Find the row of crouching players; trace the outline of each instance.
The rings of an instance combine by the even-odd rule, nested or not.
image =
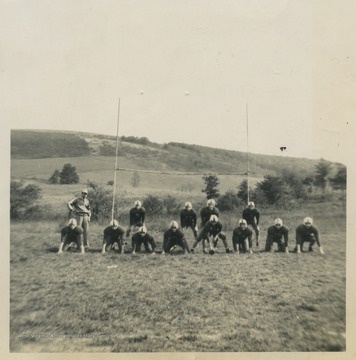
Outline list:
[[[172,221],[168,229],[164,232],[163,239],[162,254],[170,252],[178,246],[182,248],[184,253],[194,253],[196,248],[200,241],[205,240],[208,245],[208,251],[203,242],[203,252],[208,252],[213,255],[216,252],[218,241],[221,240],[224,246],[226,253],[253,253],[252,248],[252,231],[248,226],[246,220],[242,219],[238,220],[238,226],[233,230],[232,237],[232,241],[233,251],[228,247],[226,234],[222,230],[222,223],[216,215],[211,215],[209,220],[204,226],[198,234],[196,228],[192,228],[195,240],[191,249],[189,249],[184,233],[179,227],[177,221]],[[306,217],[303,221],[296,229],[296,244],[294,252],[301,253],[305,242],[309,243],[309,251],[313,251],[313,245],[317,243],[320,253],[324,254],[320,241],[318,228],[313,225],[313,221],[310,217]],[[277,243],[277,251],[288,253],[289,229],[283,223],[282,219],[277,218],[272,226],[268,227],[265,249],[266,253],[272,251],[273,243]],[[76,219],[72,218],[67,225],[61,231],[61,242],[58,253],[61,253],[75,244],[82,254],[85,252],[83,242],[83,230],[77,223]],[[112,220],[109,226],[104,229],[102,252],[103,254],[115,247],[116,244],[120,253],[124,253],[124,246],[128,244],[124,241],[125,229],[119,225],[118,220]],[[153,236],[148,233],[145,224],[132,229],[131,244],[133,255],[140,251],[143,245],[147,253],[155,254],[157,246]]]

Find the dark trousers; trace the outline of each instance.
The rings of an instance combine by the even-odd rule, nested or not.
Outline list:
[[[267,252],[271,251],[273,244],[273,243],[277,243],[278,249],[278,251],[285,252],[286,248],[286,243],[285,245],[284,239],[279,239],[267,238],[266,244],[265,247],[265,251]]]
[[[143,239],[138,239],[140,240],[132,240],[132,249],[136,252],[140,252],[143,243],[145,250],[145,252],[150,253],[155,251],[156,245],[155,241],[153,239],[148,241]]]
[[[238,249],[240,253],[241,252],[246,253],[247,251],[245,244],[245,240],[248,240],[250,250],[252,247],[252,239],[244,238],[246,239],[240,239],[233,241],[233,246],[235,253]]]
[[[119,244],[118,245],[118,249],[121,254],[122,250],[123,243],[122,239],[112,238],[113,237],[108,237],[104,240],[106,245],[105,250],[108,251],[112,248],[113,248],[115,243]]]
[[[68,247],[72,242],[76,244],[79,250],[83,243],[83,238],[80,234],[80,236],[72,237],[74,236],[66,236],[64,240],[63,241],[63,249],[66,250],[67,250]]]
[[[255,232],[257,240],[259,238],[259,234],[260,234],[258,227],[258,226],[254,221],[252,222],[248,222],[248,225],[251,225]]]
[[[163,245],[163,251],[167,253],[171,250],[172,247],[176,245],[181,247],[181,248],[189,253],[189,248],[187,243],[185,239],[181,240],[175,240],[167,239],[169,240],[164,240]]]
[[[198,232],[194,226],[192,225],[185,225],[187,226],[182,226],[183,231],[184,230],[190,228],[192,229],[195,240],[196,238],[197,240]]]
[[[316,238],[314,234],[310,234],[310,235],[304,238],[297,238],[296,245],[301,245],[300,246],[300,250],[303,251],[303,246],[305,242],[309,242],[309,250],[311,250],[313,245],[315,244],[316,240]],[[296,251],[297,250],[297,246],[296,246],[294,250]]]

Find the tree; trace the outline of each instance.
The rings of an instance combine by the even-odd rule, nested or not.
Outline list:
[[[93,220],[103,221],[111,218],[112,206],[113,199],[111,191],[107,189],[102,185],[97,183],[94,181],[87,181],[87,185],[89,189],[88,196],[90,203],[91,211]]]
[[[52,184],[58,184],[60,181],[60,174],[59,170],[55,170],[52,175],[49,179],[49,183]]]
[[[138,172],[134,172],[131,178],[131,185],[135,188],[139,187],[140,180],[140,176],[139,176]]]
[[[76,167],[68,163],[64,165],[62,170],[59,175],[61,184],[74,184],[79,182],[79,177],[76,171]]]
[[[240,184],[239,186],[237,195],[243,202],[247,203],[248,195],[248,190],[247,179],[244,179]],[[251,189],[249,193],[251,196]]]
[[[330,180],[331,185],[334,190],[345,190],[346,188],[347,176],[346,167],[340,164],[339,166],[338,164],[338,169],[336,175],[332,178]]]
[[[257,183],[257,188],[261,190],[268,202],[268,203],[272,205],[285,198],[287,199],[289,195],[289,188],[285,183],[282,178],[274,176],[267,175],[262,182]]]
[[[323,159],[321,159],[315,166],[316,170],[316,173],[314,178],[315,180],[314,182],[316,186],[320,188],[325,195],[326,184],[327,186],[328,180],[328,176],[330,171],[331,165],[331,163]]]
[[[298,199],[304,198],[306,197],[306,193],[305,188],[303,184],[303,179],[296,173],[290,170],[284,169],[282,172],[282,178],[285,183],[289,187],[289,191],[293,198]]]
[[[310,193],[312,193],[313,189],[314,180],[312,176],[308,176],[306,177],[302,180],[302,184],[307,188],[307,192]]]
[[[15,219],[20,217],[22,212],[26,211],[28,212],[31,208],[35,206],[36,201],[41,198],[41,188],[33,184],[29,184],[25,187],[23,182],[11,181],[10,188],[10,215],[11,219]]]
[[[205,188],[201,190],[203,191],[201,192],[205,192],[206,194],[207,199],[212,199],[217,198],[220,196],[218,188],[219,182],[218,177],[215,175],[204,175],[203,178],[205,184]]]

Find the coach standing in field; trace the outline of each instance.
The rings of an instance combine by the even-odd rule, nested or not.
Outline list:
[[[89,247],[89,225],[91,214],[90,206],[88,198],[88,189],[83,189],[81,193],[82,197],[75,198],[67,204],[70,211],[74,213],[78,218],[78,225],[83,228],[84,247]]]
[[[60,254],[67,250],[69,245],[73,242],[76,244],[82,255],[83,253],[84,255],[83,236],[83,230],[79,225],[78,227],[76,219],[72,218],[68,221],[68,225],[62,228],[61,231],[61,241],[60,246],[58,252],[58,254]]]
[[[102,251],[103,255],[106,251],[109,251],[112,247],[113,249],[116,242],[118,245],[118,249],[120,253],[123,253],[124,248],[123,247],[123,238],[125,233],[125,229],[121,226],[119,225],[118,221],[114,219],[114,220],[111,221],[109,226],[104,229],[103,238],[103,244]]]
[[[233,231],[232,238],[232,242],[234,251],[238,254],[241,252],[246,253],[246,252],[253,253],[252,249],[252,233],[251,229],[248,228],[247,223],[245,219],[240,219],[238,223],[238,227],[236,227]]]
[[[247,208],[244,209],[242,213],[242,218],[246,220],[247,224],[252,226],[255,232],[256,236],[256,245],[258,248],[259,244],[259,237],[260,231],[259,227],[260,213],[258,209],[255,206],[254,202],[250,201],[248,204]]]
[[[270,252],[272,249],[273,243],[277,243],[278,249],[279,252],[283,252],[287,253],[289,252],[288,247],[288,238],[289,230],[285,225],[284,227],[283,222],[280,218],[276,218],[274,222],[274,225],[270,226],[267,231],[267,238],[266,242],[265,249],[266,252]]]
[[[163,245],[163,249],[162,254],[169,253],[174,246],[179,246],[183,249],[184,253],[189,253],[189,248],[185,238],[184,233],[180,230],[178,228],[178,222],[176,221],[172,221],[168,230],[166,230],[164,234]]]
[[[198,235],[197,220],[197,215],[196,211],[192,208],[192,204],[190,202],[186,202],[185,204],[185,208],[181,211],[180,216],[180,220],[181,226],[183,230],[186,229],[191,228],[193,232],[194,238],[196,239]]]
[[[298,253],[302,253],[303,249],[304,242],[309,242],[309,252],[313,251],[313,246],[316,242],[319,248],[320,254],[324,254],[324,252],[320,242],[319,231],[317,227],[313,224],[313,220],[311,217],[307,217],[303,220],[303,224],[300,224],[296,229],[296,246],[294,250]]]

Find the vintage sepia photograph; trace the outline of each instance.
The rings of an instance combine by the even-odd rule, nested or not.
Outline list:
[[[352,1],[226,0],[217,1],[143,0],[14,1],[4,0],[0,2],[0,70],[1,88],[0,115],[5,128],[1,136],[4,169],[1,220],[6,233],[1,257],[3,286],[1,351],[6,357],[35,358],[51,353],[54,357],[115,354],[120,357],[198,359],[288,356],[317,359],[351,359],[355,326],[353,256],[355,248],[350,237],[354,216],[352,188],[355,117],[355,52],[352,39],[356,6]]]

